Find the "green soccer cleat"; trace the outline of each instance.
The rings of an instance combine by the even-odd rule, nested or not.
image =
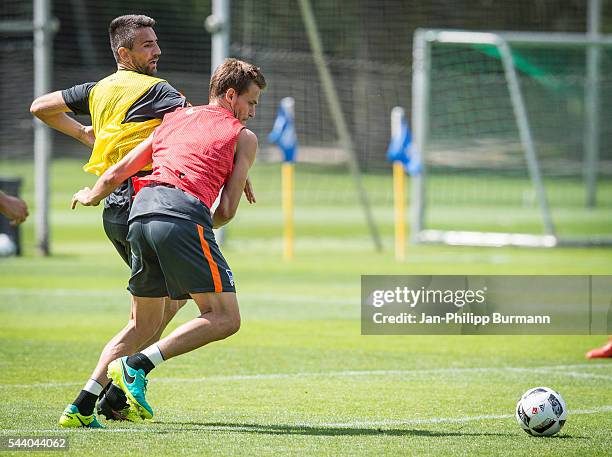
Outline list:
[[[106,428],[98,422],[94,414],[87,416],[80,414],[77,406],[70,404],[64,410],[59,420],[60,427],[65,428],[91,428],[102,429]]]
[[[97,407],[97,411],[98,417],[104,417],[108,420],[123,421],[127,421],[137,423],[142,423],[143,421],[136,409],[132,407],[128,404],[128,406],[122,409],[117,410],[111,407],[108,403],[105,396],[98,403]]]
[[[146,400],[145,396],[148,382],[142,369],[135,370],[127,365],[127,355],[111,362],[108,367],[108,377],[125,393],[130,406],[136,410],[142,419],[152,419],[154,413],[151,407]]]

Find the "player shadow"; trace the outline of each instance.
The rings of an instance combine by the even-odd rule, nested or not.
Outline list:
[[[562,434],[558,434],[553,436],[547,437],[546,438],[547,440],[554,439],[554,440],[561,439],[585,440],[590,440],[591,438],[592,437],[584,436],[576,436],[567,434],[563,434],[561,431]]]
[[[314,426],[279,424],[271,424],[267,425],[248,423],[210,422],[156,422],[156,424],[171,426],[181,426],[181,430],[187,431],[194,430],[200,430],[208,428],[212,431],[225,431],[241,433],[248,433],[270,435],[299,435],[322,436],[424,436],[429,437],[472,436],[511,436],[511,434],[501,433],[477,432],[479,433],[456,431],[434,431],[423,429],[379,428],[318,426]],[[159,433],[165,433],[161,429]]]

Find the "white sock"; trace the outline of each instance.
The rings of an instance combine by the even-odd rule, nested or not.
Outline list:
[[[157,344],[153,344],[147,348],[142,351],[142,354],[146,356],[153,364],[156,367],[164,361],[163,356]]]
[[[91,379],[89,379],[85,385],[83,389],[84,390],[93,394],[97,396],[99,396],[103,389],[103,386],[95,380]]]

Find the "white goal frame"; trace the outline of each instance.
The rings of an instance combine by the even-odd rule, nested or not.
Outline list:
[[[598,54],[601,47],[612,47],[612,35],[564,33],[500,32],[478,32],[458,30],[419,29],[414,33],[413,56],[412,104],[413,141],[411,158],[421,164],[421,172],[412,178],[411,205],[411,242],[416,243],[436,242],[454,245],[551,247],[559,245],[603,245],[612,244],[612,238],[598,237],[578,237],[570,239],[560,239],[557,235],[546,196],[537,153],[533,140],[528,116],[510,48],[512,44],[526,45],[536,47],[577,47],[587,49],[592,58],[587,58],[587,89],[585,94],[588,123],[589,127],[585,140],[585,183],[590,200],[595,195],[598,150],[598,108],[595,102],[598,98]],[[543,234],[531,234],[461,231],[432,230],[425,227],[426,195],[425,185],[427,177],[426,165],[430,92],[431,58],[431,43],[468,44],[484,44],[496,46],[500,55],[516,123],[530,178],[542,217]]]

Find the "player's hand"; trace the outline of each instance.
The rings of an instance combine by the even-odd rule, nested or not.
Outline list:
[[[77,203],[81,203],[84,206],[97,206],[100,202],[92,200],[91,195],[91,190],[89,187],[85,187],[73,195],[71,203],[71,209],[75,210]]]
[[[26,203],[22,199],[8,195],[2,194],[2,204],[0,209],[2,209],[2,213],[10,220],[10,224],[13,226],[19,225],[25,221],[28,215],[28,209]]]
[[[81,128],[81,133],[79,137],[79,141],[80,141],[84,144],[92,148],[95,142],[95,136],[93,128],[93,126],[83,126],[82,130]]]
[[[251,204],[256,203],[256,200],[251,181],[250,180],[248,176],[247,177],[245,185],[244,192],[244,193],[247,199],[247,201]]]

